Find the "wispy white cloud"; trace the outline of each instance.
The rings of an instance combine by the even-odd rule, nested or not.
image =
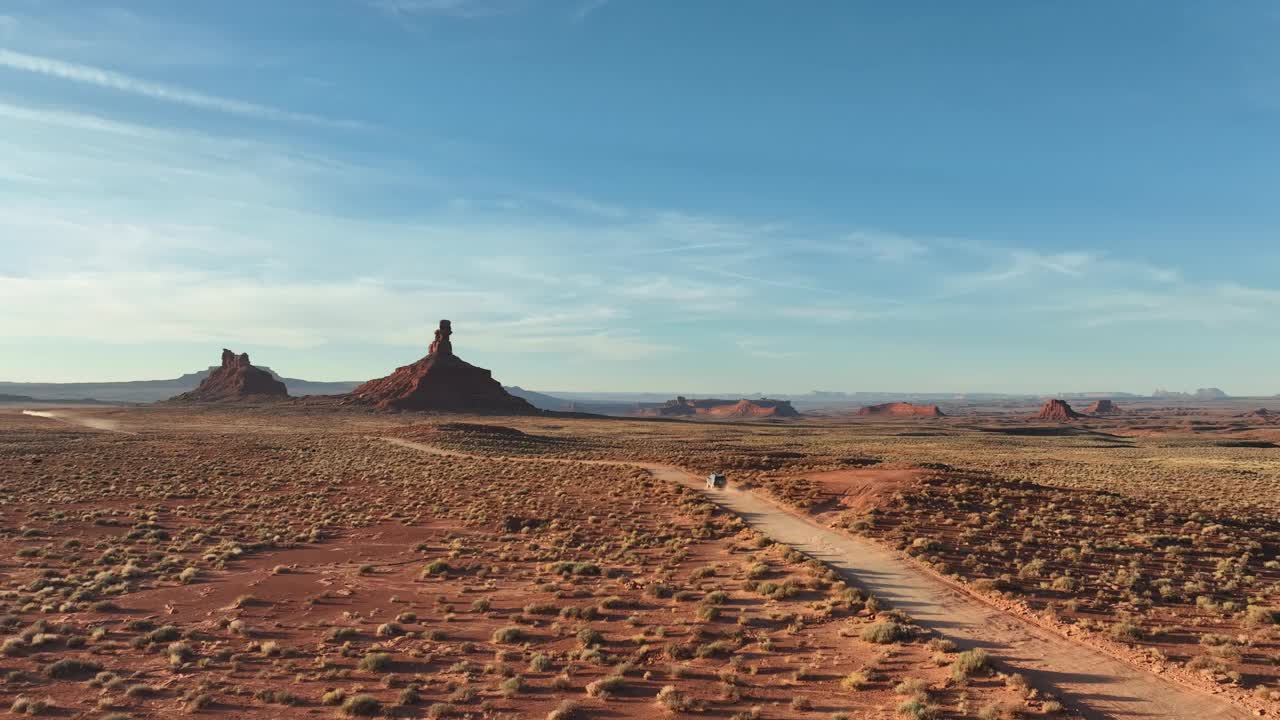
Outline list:
[[[581,23],[587,20],[590,15],[605,7],[611,0],[583,0],[574,9],[570,15],[570,19],[575,23]]]
[[[531,306],[527,297],[491,289],[406,288],[371,277],[321,281],[291,280],[267,282],[250,277],[179,269],[55,273],[20,277],[0,275],[0,303],[6,307],[25,306],[31,311],[0,316],[0,334],[10,337],[58,338],[111,344],[232,343],[298,349],[334,344],[421,346],[430,336],[430,325],[436,317],[449,317],[465,330],[458,343],[484,351],[580,352],[610,358],[674,350],[672,346],[608,324],[618,311],[601,306],[544,310]]]
[[[1007,256],[994,267],[974,272],[967,272],[950,275],[943,280],[943,287],[946,294],[961,294],[1002,287],[1017,283],[1026,283],[1041,275],[1077,277],[1098,266],[1099,257],[1086,252],[1043,253],[1021,249],[1009,250]]]
[[[837,324],[844,324],[882,318],[892,313],[886,310],[872,310],[823,304],[816,305],[786,306],[780,307],[774,310],[774,314],[785,318],[807,322],[813,322]]]
[[[370,5],[379,10],[396,16],[413,15],[435,15],[463,19],[477,19],[510,14],[524,5],[520,0],[371,0]]]
[[[367,125],[351,120],[327,118],[315,115],[290,111],[251,102],[212,95],[145,80],[109,70],[0,48],[0,67],[41,75],[118,91],[159,101],[230,114],[269,120],[293,122],[347,129],[359,129]]]
[[[729,339],[741,354],[754,358],[769,360],[779,360],[796,358],[811,354],[804,351],[800,345],[763,337],[748,337],[736,336]]]
[[[924,240],[898,234],[868,230],[856,230],[840,238],[834,242],[808,242],[803,245],[805,248],[848,257],[865,258],[882,262],[901,263],[920,258],[930,253],[930,249]]]

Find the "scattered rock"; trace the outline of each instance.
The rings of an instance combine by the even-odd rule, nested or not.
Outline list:
[[[494,380],[489,370],[470,365],[453,354],[451,321],[441,320],[427,355],[413,364],[401,367],[388,376],[366,382],[347,395],[344,403],[371,405],[384,410],[436,410],[440,411],[513,414],[535,414],[539,412],[533,405],[506,392],[498,381]]]
[[[212,370],[196,389],[171,398],[171,402],[231,402],[247,400],[264,400],[285,399],[289,397],[286,386],[269,372],[252,365],[247,353],[236,354],[230,350],[223,348],[220,366]]]
[[[858,410],[857,415],[862,416],[916,417],[944,417],[944,414],[937,405],[917,405],[907,402],[893,402],[864,407]]]

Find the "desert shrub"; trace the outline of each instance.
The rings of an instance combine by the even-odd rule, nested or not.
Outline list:
[[[526,636],[524,629],[517,626],[506,626],[495,630],[492,635],[492,640],[496,643],[511,644],[518,643],[524,640]]]
[[[691,709],[692,704],[687,695],[672,685],[666,685],[659,692],[656,697],[655,702],[658,706],[672,712],[686,712]]]
[[[392,664],[392,658],[390,654],[381,652],[370,652],[363,656],[359,664],[360,669],[370,672],[383,672],[389,669]]]
[[[861,671],[853,671],[840,680],[840,686],[847,691],[854,691],[862,689],[869,683],[869,679],[865,673]]]
[[[524,690],[525,686],[523,678],[519,675],[515,675],[502,682],[499,686],[499,690],[503,697],[512,697]]]
[[[261,689],[253,695],[264,703],[295,706],[303,704],[303,700],[297,696],[289,692],[275,689]]]
[[[1126,641],[1134,641],[1141,640],[1145,635],[1145,631],[1139,626],[1131,622],[1126,621],[1113,624],[1107,632],[1114,638]]]
[[[459,713],[457,707],[447,702],[437,702],[428,707],[425,715],[429,718],[444,718],[457,716]]]
[[[401,690],[398,696],[398,704],[402,706],[412,706],[417,704],[422,700],[417,685],[410,685]]]
[[[1243,621],[1245,625],[1254,627],[1280,624],[1280,610],[1272,608],[1255,605],[1251,605],[1246,609]]]
[[[102,670],[102,665],[96,662],[77,658],[64,658],[53,663],[45,668],[45,674],[52,678],[65,679],[95,674]]]
[[[899,704],[896,709],[899,716],[916,720],[931,720],[940,716],[941,710],[937,705],[931,704],[926,700],[919,698],[911,698]]]
[[[570,700],[562,700],[558,706],[548,713],[546,720],[576,720],[580,717],[579,706],[577,702]]]
[[[604,641],[603,635],[600,631],[590,628],[584,628],[577,633],[577,638],[582,647],[587,648],[594,646],[601,645]]]
[[[133,698],[142,698],[154,696],[158,692],[156,688],[145,684],[135,684],[129,686],[124,693],[126,697]]]
[[[530,658],[529,663],[529,670],[535,672],[544,672],[549,670],[552,665],[551,659],[546,655],[542,653],[537,653]]]
[[[599,576],[603,573],[601,569],[597,564],[589,562],[576,562],[562,561],[553,564],[550,568],[552,572],[566,576],[570,575],[583,576]]]
[[[879,644],[891,644],[908,639],[911,635],[909,628],[896,622],[878,622],[866,627],[861,633],[861,637],[864,641]]]
[[[48,699],[34,699],[23,696],[19,696],[13,702],[10,707],[11,712],[15,714],[20,714],[39,715],[47,713],[55,709],[53,702]]]
[[[608,698],[611,694],[625,685],[626,679],[619,675],[612,675],[589,683],[585,688],[588,695],[593,697]]]
[[[342,702],[341,709],[344,715],[358,717],[370,717],[378,715],[382,709],[381,703],[375,697],[365,694],[360,694],[349,697]]]
[[[424,577],[444,575],[450,572],[452,568],[448,563],[441,559],[437,559],[425,566],[422,573]]]
[[[178,640],[181,636],[181,631],[176,626],[170,625],[166,625],[151,631],[146,637],[149,642],[154,643],[164,643]]]
[[[337,641],[349,640],[358,636],[359,634],[359,629],[352,627],[337,627],[330,631],[330,638]]]
[[[960,653],[952,664],[951,673],[952,679],[958,682],[962,682],[977,673],[987,669],[990,665],[990,655],[984,650],[979,648]]]
[[[1003,705],[996,703],[991,703],[981,708],[977,715],[980,720],[1002,720],[1010,715],[1010,711]]]

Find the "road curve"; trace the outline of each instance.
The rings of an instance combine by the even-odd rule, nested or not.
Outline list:
[[[872,541],[847,536],[791,512],[758,495],[731,487],[710,491],[700,479],[677,467],[657,464],[620,461],[573,461],[562,458],[507,458],[525,462],[581,462],[642,467],[658,478],[696,488],[718,505],[742,518],[749,527],[823,562],[868,592],[911,615],[918,623],[965,648],[985,647],[1008,671],[1021,673],[1037,687],[1051,688],[1086,719],[1243,720],[1251,715],[1225,698],[1181,685],[1027,622],[960,591],[910,564],[892,551]],[[428,453],[466,457],[470,455],[396,438],[381,438],[387,442]]]

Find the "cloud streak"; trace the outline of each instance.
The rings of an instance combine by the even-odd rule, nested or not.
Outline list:
[[[0,48],[0,67],[117,91],[164,102],[245,117],[345,129],[360,129],[368,126],[356,121],[327,118],[315,115],[290,111],[246,101],[212,95],[149,81],[109,70]]]
[[[517,8],[517,4],[511,1],[491,0],[374,0],[369,4],[374,8],[395,16],[412,15],[435,15],[470,20],[509,14]]]

